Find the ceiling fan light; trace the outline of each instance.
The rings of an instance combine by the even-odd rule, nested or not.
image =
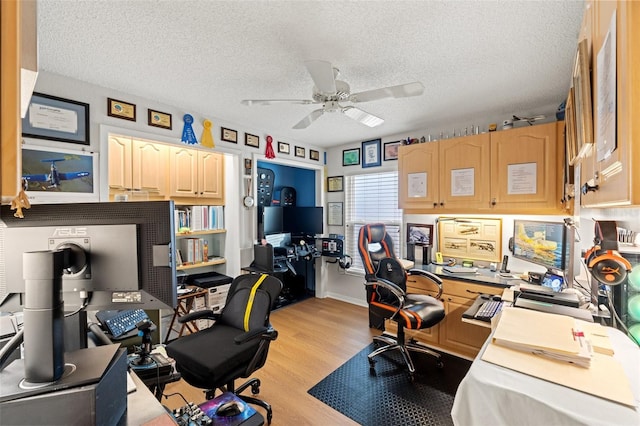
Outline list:
[[[341,111],[350,118],[351,118],[367,126],[371,127],[375,127],[384,123],[383,119],[368,113],[364,111],[357,108],[351,107],[346,107]]]

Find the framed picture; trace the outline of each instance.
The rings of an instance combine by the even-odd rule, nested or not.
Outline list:
[[[259,148],[259,136],[251,134],[245,133],[245,145],[248,146]]]
[[[374,140],[362,142],[362,168],[365,168],[379,166],[381,165],[381,140],[379,139]]]
[[[433,225],[411,223],[407,223],[407,238],[406,242],[411,244],[418,245],[433,245]]]
[[[567,161],[570,166],[576,164],[578,151],[577,146],[575,120],[574,97],[574,88],[571,86],[565,105],[565,137]]]
[[[108,107],[107,111],[109,116],[132,121],[136,121],[136,105],[121,101],[110,98],[108,98]]]
[[[295,155],[296,157],[305,158],[305,148],[297,146],[295,148]]]
[[[328,202],[327,208],[328,212],[327,218],[327,222],[329,226],[343,226],[343,202]]]
[[[501,227],[502,223],[502,219],[486,219],[462,217],[438,217],[438,248],[445,257],[463,258],[475,260],[482,260],[492,262],[500,262],[502,259],[502,231]]]
[[[309,158],[312,160],[319,161],[320,157],[320,155],[319,151],[314,150],[310,149],[309,152]]]
[[[89,130],[89,104],[61,98],[40,93],[33,93],[26,116],[22,120],[22,135],[26,137],[85,145],[90,145]]]
[[[587,39],[583,39],[578,45],[578,49],[573,74],[574,101],[576,128],[577,154],[578,159],[583,158],[591,149],[593,145],[593,133],[591,87]]]
[[[238,143],[237,136],[237,131],[230,129],[222,127],[221,130],[221,140],[228,142],[234,143]]]
[[[98,170],[98,157],[97,153],[37,146],[24,144],[22,148],[22,177],[26,182],[27,186],[26,193],[31,203],[95,202],[99,201],[99,190],[96,179],[96,174]]]
[[[360,148],[355,148],[351,149],[343,150],[343,166],[359,165],[360,163]]]
[[[148,108],[148,126],[158,127],[170,130],[172,129],[172,116],[171,114],[153,110]]]
[[[395,141],[393,142],[388,142],[384,143],[384,161],[397,160],[398,160],[398,155],[399,151],[398,151],[401,144],[401,141]]]
[[[290,145],[287,143],[282,142],[278,142],[278,153],[289,154],[290,154]]]
[[[344,180],[343,176],[333,176],[327,178],[327,188],[328,192],[343,192],[344,190],[343,184]]]

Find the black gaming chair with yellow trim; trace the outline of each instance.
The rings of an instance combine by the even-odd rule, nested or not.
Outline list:
[[[367,356],[373,370],[376,356],[389,351],[399,350],[408,368],[411,377],[415,370],[409,351],[419,352],[437,357],[437,367],[442,367],[441,355],[412,339],[405,343],[405,329],[414,330],[430,328],[444,319],[445,315],[444,307],[439,298],[442,293],[442,280],[434,274],[418,269],[405,270],[395,256],[391,236],[387,234],[385,224],[371,224],[362,226],[359,235],[359,251],[365,270],[367,297],[370,313],[370,326],[373,318],[390,319],[397,323],[397,336],[385,334],[373,337],[377,349]],[[420,275],[431,281],[438,290],[436,297],[423,294],[414,294],[406,292],[406,282],[409,275]]]
[[[210,310],[195,311],[178,319],[182,322],[205,318],[215,320],[211,326],[198,332],[181,337],[169,343],[166,348],[167,354],[175,360],[177,371],[181,373],[183,379],[192,386],[205,389],[207,399],[214,399],[216,390],[232,392],[247,402],[261,406],[267,411],[267,422],[271,423],[272,413],[270,405],[263,400],[239,394],[250,386],[253,395],[259,393],[260,381],[254,378],[236,388],[234,383],[236,379],[248,377],[265,364],[270,343],[277,338],[278,333],[270,324],[269,319],[271,310],[282,289],[282,282],[271,275],[239,275],[230,286],[225,305],[221,312],[215,314]]]

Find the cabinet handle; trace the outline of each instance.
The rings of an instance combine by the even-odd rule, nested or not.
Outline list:
[[[444,206],[444,202],[441,201],[440,204],[440,206]]]
[[[497,204],[497,201],[494,197],[491,201],[491,205],[494,206]]]
[[[468,289],[464,290],[469,293],[478,295],[483,294],[485,293],[470,290]]]
[[[433,205],[433,206],[435,209],[438,205],[438,203],[434,202]]]

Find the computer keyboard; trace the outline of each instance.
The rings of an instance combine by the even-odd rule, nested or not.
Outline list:
[[[491,300],[483,303],[474,316],[474,318],[479,320],[488,321],[497,313],[501,310],[504,302],[500,301]]]
[[[111,335],[111,337],[116,339],[135,329],[137,324],[141,321],[149,318],[144,310],[140,309],[134,310],[117,310],[100,311],[96,313],[96,317]]]

